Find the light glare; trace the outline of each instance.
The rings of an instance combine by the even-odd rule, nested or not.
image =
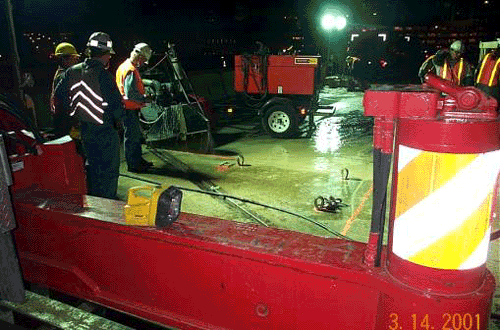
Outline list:
[[[341,16],[334,16],[331,14],[327,14],[323,16],[322,21],[322,25],[325,30],[331,30],[335,28],[337,30],[341,30],[346,26],[347,22],[345,17]]]

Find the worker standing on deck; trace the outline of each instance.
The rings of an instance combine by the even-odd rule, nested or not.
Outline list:
[[[133,49],[129,56],[118,68],[116,74],[116,83],[120,92],[123,97],[125,109],[124,128],[124,142],[125,158],[127,163],[128,171],[138,173],[146,171],[154,164],[145,160],[142,156],[142,150],[141,146],[142,134],[138,117],[140,109],[145,106],[149,99],[146,95],[145,87],[138,70],[143,64],[147,64],[152,55],[152,51],[149,45],[145,43],[138,43]]]
[[[499,100],[500,92],[499,87],[500,65],[500,48],[495,48],[488,52],[484,57],[478,69],[476,77],[475,87],[481,90],[487,94]]]
[[[82,143],[88,164],[87,171],[88,193],[95,196],[116,199],[119,174],[120,156],[120,143],[116,125],[121,121],[124,114],[121,95],[112,76],[107,70],[113,51],[112,42],[108,34],[101,32],[95,32],[90,37],[87,44],[86,54],[88,58],[82,63],[73,66],[65,71],[61,80],[55,90],[55,101],[62,103],[63,108],[70,112],[70,116],[75,116],[80,121]]]
[[[71,118],[67,112],[63,111],[58,111],[61,109],[56,109],[54,102],[54,92],[55,88],[61,79],[63,71],[76,64],[80,61],[80,55],[73,44],[65,42],[61,42],[56,47],[53,56],[58,63],[58,67],[54,76],[51,91],[50,104],[50,108],[53,118],[53,122],[54,128],[53,132],[56,138],[58,138],[69,134],[73,131],[72,129],[76,122]],[[74,134],[70,134],[75,138]]]
[[[419,76],[422,81],[427,73],[432,72],[436,74],[440,77],[453,83],[459,86],[472,86],[474,83],[474,71],[473,67],[464,56],[464,52],[465,48],[461,40],[456,40],[451,45],[449,50],[442,49],[427,59],[422,65],[419,70]]]

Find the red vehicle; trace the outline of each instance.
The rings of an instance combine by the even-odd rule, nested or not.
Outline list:
[[[1,123],[17,133],[8,154],[15,183],[11,189],[13,205],[18,225],[14,232],[24,278],[28,281],[166,326],[190,329],[487,329],[495,283],[493,275],[486,269],[485,260],[493,212],[498,194],[500,131],[496,101],[473,88],[456,88],[436,77],[429,76],[428,85],[366,91],[364,102],[366,115],[375,117],[374,140],[374,195],[371,234],[367,244],[341,238],[329,238],[205,217],[181,212],[181,193],[174,187],[168,189],[157,187],[155,197],[141,209],[147,213],[124,211],[125,202],[86,196],[82,162],[72,141],[41,143],[12,126],[17,121],[3,108]],[[382,246],[387,185],[392,155],[394,161],[388,246]],[[448,217],[439,218],[441,208],[431,207],[455,202],[455,207],[473,207],[463,224]],[[462,177],[458,171],[441,172],[424,164],[451,164],[475,171],[476,175]],[[478,203],[460,203],[462,199],[440,194],[440,187],[478,199]],[[468,178],[470,184],[456,183],[460,191],[444,184]],[[436,237],[435,244],[422,245],[420,239],[427,239],[430,233]],[[419,213],[418,207],[427,202],[427,213]],[[440,231],[425,228],[440,222]],[[430,156],[435,157],[434,162],[424,161]]]

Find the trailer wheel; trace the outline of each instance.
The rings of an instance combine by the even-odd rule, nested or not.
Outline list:
[[[298,116],[290,106],[278,104],[270,107],[265,113],[262,119],[262,124],[266,132],[272,136],[278,138],[288,138],[296,136],[298,133]]]

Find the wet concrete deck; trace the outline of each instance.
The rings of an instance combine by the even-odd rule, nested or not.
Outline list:
[[[155,163],[155,168],[147,174],[137,175],[153,182],[161,182],[163,186],[176,185],[194,189],[203,185],[211,190],[221,192],[297,213],[319,222],[334,231],[347,233],[347,236],[359,241],[366,241],[368,236],[371,210],[370,192],[372,181],[372,151],[371,122],[362,118],[358,110],[357,121],[364,120],[365,130],[355,131],[345,125],[345,117],[353,117],[352,112],[339,113],[332,117],[321,120],[315,133],[310,138],[284,139],[275,139],[263,133],[243,134],[230,142],[215,147],[214,154],[200,154],[162,149],[156,151],[162,157],[158,157],[151,149],[145,147],[144,152],[145,158]],[[246,214],[237,211],[211,196],[192,192],[185,192],[182,211],[246,222],[254,220]],[[329,232],[303,219],[246,202],[245,207],[259,216],[270,226],[295,230],[320,235],[331,236]],[[318,196],[340,198],[345,205],[335,213],[319,212],[314,208],[314,201]],[[127,191],[130,186],[145,184],[123,176],[120,180],[119,198],[125,200]],[[126,165],[122,162],[121,173],[131,176],[137,176],[126,171]],[[238,164],[238,157],[244,158],[243,164]],[[238,129],[233,127],[231,135]],[[350,227],[345,226],[349,219]],[[362,95],[358,95],[359,102]]]
[[[257,202],[261,205],[233,200],[229,204],[220,198],[192,191],[185,191],[181,211],[243,222],[257,222],[267,226],[288,229],[323,236],[332,236],[339,233],[357,241],[367,242],[370,226],[372,202],[372,175],[373,171],[371,123],[369,119],[362,116],[362,92],[349,93],[326,90],[322,95],[322,104],[334,104],[336,109],[332,117],[316,117],[317,128],[312,136],[294,139],[274,139],[255,129],[259,122],[249,122],[222,129],[214,136],[216,141],[226,141],[215,146],[214,154],[200,154],[171,150],[168,145],[158,151],[144,147],[144,156],[155,164],[154,170],[146,174],[134,174],[126,171],[126,165],[122,161],[121,172],[125,175],[120,178],[119,198],[126,201],[128,188],[157,182],[165,186],[175,185],[192,189],[205,189],[226,194]],[[339,198],[346,204],[335,213],[316,211],[313,202],[319,196]],[[498,284],[500,279],[498,240],[491,243],[488,268],[494,273]],[[500,313],[500,289],[496,290],[493,313]],[[490,329],[500,329],[492,320]],[[264,205],[284,210],[288,213],[269,208]],[[151,183],[137,180],[132,177],[145,179]],[[237,206],[242,206],[244,210],[239,210]]]

